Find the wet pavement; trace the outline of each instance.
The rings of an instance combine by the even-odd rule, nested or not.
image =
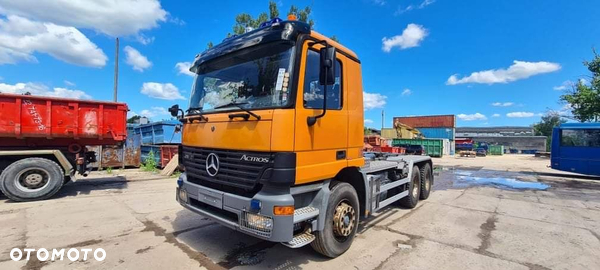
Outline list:
[[[0,197],[0,269],[107,269],[111,268],[150,269],[160,268],[177,269],[203,268],[210,269],[502,269],[600,269],[600,181],[538,175],[534,173],[491,170],[480,167],[447,166],[435,168],[436,179],[431,197],[413,209],[404,209],[393,205],[361,222],[357,236],[350,250],[336,259],[325,258],[308,247],[289,249],[279,244],[260,240],[226,228],[210,220],[182,208],[174,199],[175,179],[128,171],[120,172],[121,176],[94,175],[89,179],[69,184],[53,200],[27,203],[11,203]],[[69,246],[103,248],[108,252],[106,261],[12,262],[7,254],[12,247],[57,248]]]
[[[529,173],[500,171],[472,168],[448,167],[443,167],[439,166],[434,168],[435,181],[434,190],[440,190],[446,188],[462,189],[477,186],[488,186],[502,189],[515,190],[547,190],[551,186],[544,183],[538,182],[537,177],[533,174]]]

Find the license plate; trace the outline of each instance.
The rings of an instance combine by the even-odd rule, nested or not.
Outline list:
[[[223,208],[223,194],[218,192],[211,191],[209,190],[199,189],[198,199],[199,201],[218,208],[221,209]]]

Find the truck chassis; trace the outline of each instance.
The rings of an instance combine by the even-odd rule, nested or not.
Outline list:
[[[358,228],[359,217],[365,218],[397,201],[402,206],[414,209],[419,199],[427,199],[433,184],[432,162],[429,156],[404,156],[379,153],[373,158],[367,161],[364,166],[356,169],[355,173],[342,173],[335,178],[315,183],[285,188],[265,186],[252,198],[245,197],[225,192],[188,182],[185,172],[179,177],[176,198],[185,208],[210,218],[232,229],[263,239],[280,243],[291,248],[298,248],[312,243],[313,248],[327,257],[337,257],[348,249]],[[275,215],[271,210],[278,205],[291,204],[295,206],[293,215],[285,216]]]

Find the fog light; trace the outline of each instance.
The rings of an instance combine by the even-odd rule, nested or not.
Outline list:
[[[274,206],[274,207],[273,211],[274,215],[293,215],[294,213],[294,206]]]
[[[186,190],[184,189],[180,189],[179,192],[179,198],[181,202],[187,203],[188,201],[188,195]]]

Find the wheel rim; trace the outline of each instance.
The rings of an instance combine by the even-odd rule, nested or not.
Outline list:
[[[414,175],[412,181],[413,182],[412,191],[411,191],[414,198],[416,198],[418,197],[419,189],[419,180],[418,175]]]
[[[351,235],[356,225],[356,213],[354,208],[348,202],[344,200],[339,203],[336,208],[333,220],[334,235],[337,241],[343,242],[347,240]]]
[[[42,168],[36,167],[32,168],[28,168],[23,170],[18,173],[15,179],[15,186],[20,190],[24,192],[33,192],[38,191],[42,189],[48,185],[50,181],[50,175],[48,171]]]

